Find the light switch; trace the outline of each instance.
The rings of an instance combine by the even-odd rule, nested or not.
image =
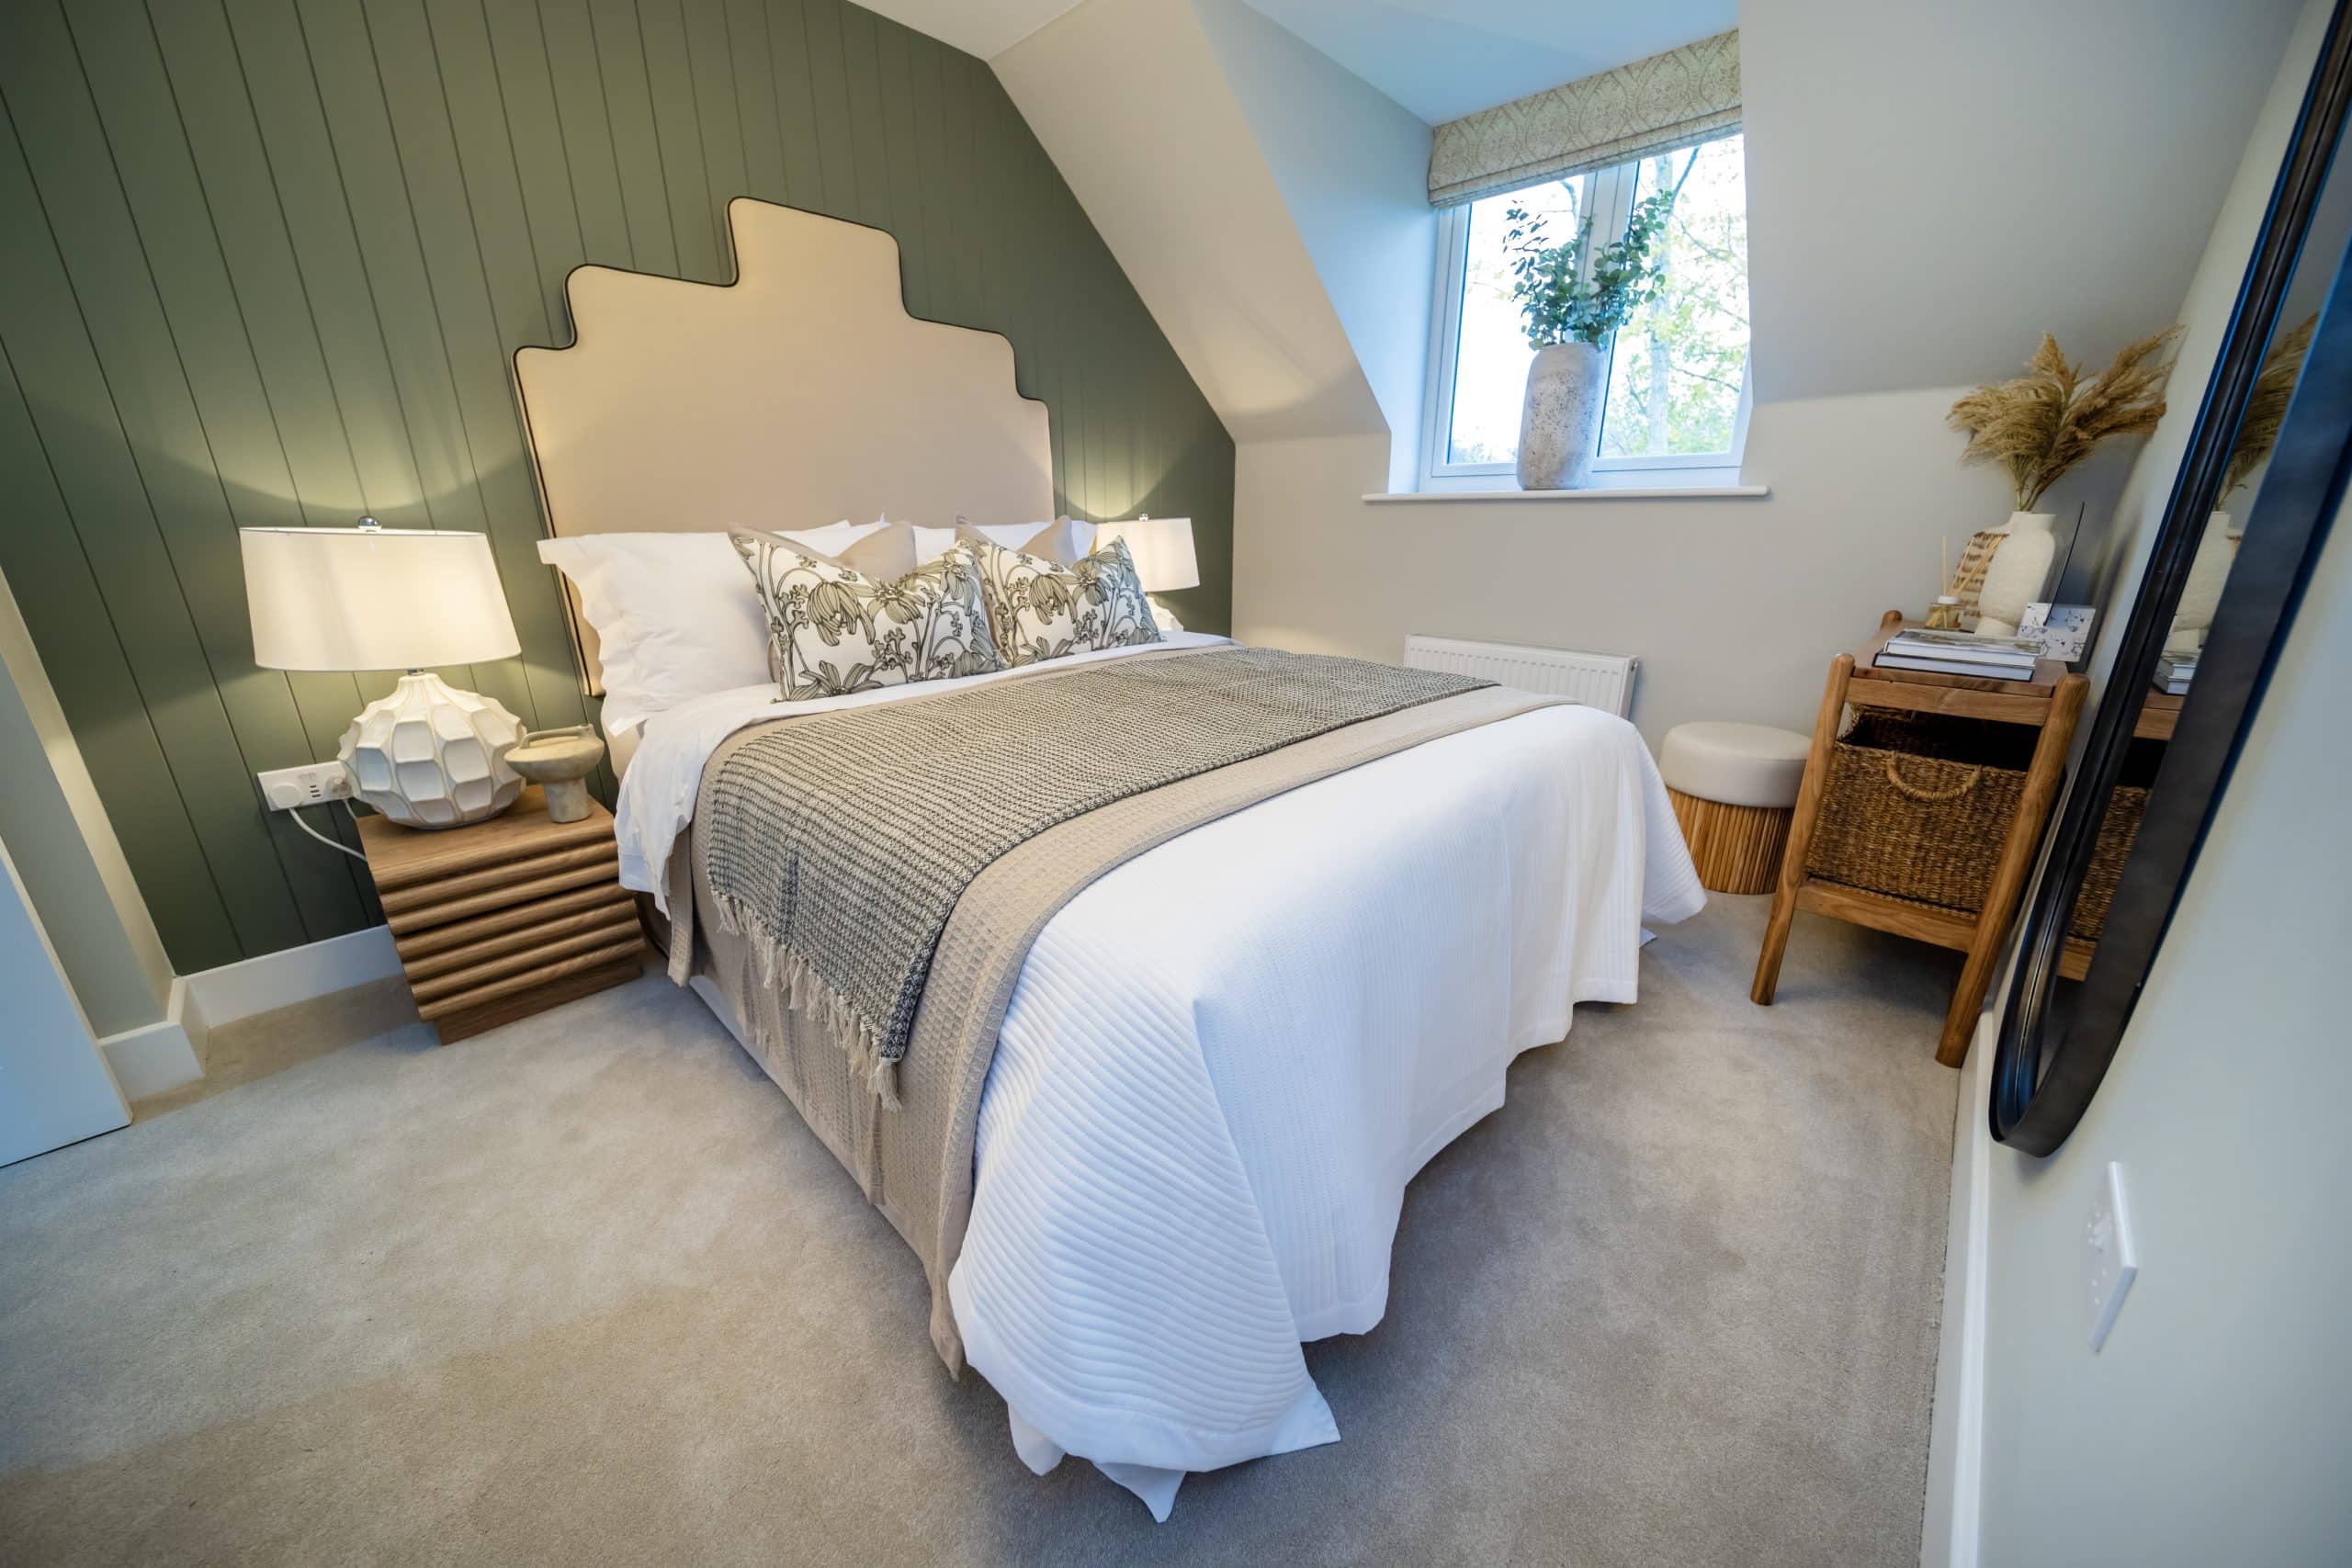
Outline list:
[[[2137,1258],[2120,1162],[2108,1163],[2085,1230],[2088,1269],[2089,1348],[2098,1353],[2109,1334],[2137,1273]]]

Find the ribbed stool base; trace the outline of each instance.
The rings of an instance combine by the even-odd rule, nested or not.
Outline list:
[[[1732,805],[1702,799],[1669,788],[1668,793],[1702,886],[1710,891],[1729,894],[1762,894],[1771,891],[1779,873],[1792,818],[1792,807],[1760,807]]]

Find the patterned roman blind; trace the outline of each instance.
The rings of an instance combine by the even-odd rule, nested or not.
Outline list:
[[[1427,183],[1432,206],[1444,207],[1528,186],[1543,179],[1573,175],[1632,161],[1646,154],[1729,134],[1740,122],[1738,34],[1736,29],[1438,126],[1435,132]]]

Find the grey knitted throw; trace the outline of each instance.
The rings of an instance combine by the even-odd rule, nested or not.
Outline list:
[[[939,938],[966,887],[998,857],[1049,828],[1102,806],[1342,728],[1492,682],[1344,659],[1259,649],[1220,649],[1195,653],[1135,656],[897,702],[780,720],[714,761],[695,829],[718,920],[759,953],[766,983],[782,987],[795,1006],[815,1010],[843,1039],[877,1094],[895,1104],[895,1065],[905,1055]]]

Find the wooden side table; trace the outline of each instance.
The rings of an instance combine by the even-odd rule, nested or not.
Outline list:
[[[362,844],[418,1010],[447,1043],[628,980],[639,973],[644,937],[635,897],[617,882],[617,852],[610,813],[593,801],[589,818],[566,825],[548,820],[542,789],[532,784],[507,813],[476,826],[435,831],[401,828],[373,815],[359,821]]]
[[[1876,652],[1904,626],[1899,613],[1889,611],[1871,644],[1833,660],[1818,715],[1751,992],[1758,1005],[1771,1005],[1793,915],[1799,908],[1962,952],[1967,955],[1939,1039],[1936,1059],[1952,1068],[1963,1064],[1989,981],[2018,909],[2041,838],[2061,787],[2067,751],[2086,693],[2087,680],[2055,660],[2041,660],[2031,681],[2018,682],[1875,668]],[[1831,750],[1849,705],[2030,725],[2040,730],[2018,806],[1999,852],[1982,910],[1975,914],[1942,909],[1812,877],[1805,867],[1825,794]],[[2061,972],[2077,979],[2086,968],[2092,944],[2069,940]]]

